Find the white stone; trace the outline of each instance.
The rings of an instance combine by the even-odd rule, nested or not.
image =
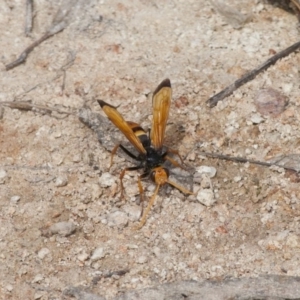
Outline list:
[[[66,176],[60,176],[56,178],[55,182],[55,186],[60,187],[66,186],[68,184],[68,180]]]
[[[208,206],[212,206],[216,201],[213,191],[210,189],[201,189],[197,194],[197,200],[204,205],[210,207]]]
[[[264,118],[262,117],[258,114],[253,114],[250,118],[251,122],[254,124],[259,124],[263,122],[264,122]]]
[[[142,255],[137,258],[137,263],[142,264],[146,263],[148,260],[148,258],[146,256]]]
[[[153,248],[153,252],[157,258],[158,257],[161,255],[161,251],[159,247],[155,247]]]
[[[129,219],[126,213],[121,211],[116,211],[108,215],[108,225],[112,227],[112,226],[123,227],[127,225],[128,223],[128,219]]]
[[[210,178],[213,178],[216,174],[216,168],[215,168],[211,166],[203,166],[205,165],[198,167],[197,166],[196,170],[198,173],[206,175]]]
[[[44,276],[40,274],[38,274],[33,278],[32,283],[37,283],[41,282],[44,278]]]
[[[233,178],[234,182],[238,182],[242,180],[242,177],[240,176],[236,176]]]
[[[3,169],[0,169],[0,180],[5,178],[7,176],[7,172]]]
[[[10,292],[14,291],[13,290],[13,286],[11,284],[7,284],[6,286],[6,290]]]
[[[15,203],[19,202],[20,198],[20,196],[16,195],[14,196],[12,196],[10,200],[11,202],[17,204]]]
[[[41,259],[44,259],[50,252],[51,251],[47,248],[43,248],[41,249],[40,249],[38,253],[38,257]]]
[[[80,254],[79,254],[77,258],[78,258],[78,260],[82,262],[86,261],[89,257],[90,256],[86,253],[84,252]]]
[[[75,224],[74,224],[71,222],[60,222],[53,224],[49,229],[52,234],[58,234],[62,236],[68,236],[75,232],[76,228]]]
[[[91,257],[91,261],[96,261],[105,257],[106,254],[103,247],[100,247],[96,248],[93,252]]]
[[[139,220],[141,216],[142,208],[141,206],[135,205],[126,205],[124,206],[124,210],[128,215],[130,220],[134,222]]]
[[[115,177],[113,177],[110,173],[106,172],[104,173],[103,173],[99,179],[99,182],[102,187],[108,187],[112,186],[115,182]]]

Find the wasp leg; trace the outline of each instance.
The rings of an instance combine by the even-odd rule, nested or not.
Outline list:
[[[186,170],[186,169],[183,165],[184,163],[182,158],[177,150],[172,149],[168,148],[167,150],[162,156],[164,160],[168,160],[170,162],[175,166],[180,168],[184,170]],[[175,160],[169,156],[168,157],[168,153],[171,153],[178,156],[180,158],[181,164],[180,164]]]
[[[119,144],[115,145],[115,146],[111,152],[111,162],[108,170],[110,170],[113,164],[113,157],[117,151],[120,145],[121,144]]]
[[[184,170],[186,170],[186,168],[182,165],[177,162],[177,161],[166,155],[162,158],[164,158],[164,160],[168,160],[170,162],[175,166],[180,168]]]
[[[123,199],[124,197],[124,188],[123,181],[122,181],[124,176],[127,171],[133,171],[143,168],[143,166],[142,165],[138,165],[140,166],[130,167],[123,169],[121,173],[120,172],[120,177],[121,193],[120,198]]]
[[[143,205],[144,199],[144,190],[142,185],[141,180],[149,176],[149,173],[145,173],[141,174],[138,178],[138,184],[140,196],[140,200]]]
[[[180,160],[182,165],[184,164],[184,162],[180,154],[179,155],[179,151],[174,149],[168,148],[167,149],[166,154],[169,153],[171,153],[178,156]]]
[[[140,161],[142,161],[142,159],[133,154],[123,146],[120,144],[120,147],[127,155],[135,160]]]
[[[168,178],[167,183],[168,183],[179,190],[180,191],[185,194],[194,195],[194,193],[183,187],[172,181],[171,182]]]
[[[138,230],[142,228],[146,222],[147,218],[147,216],[150,210],[154,203],[154,201],[159,190],[160,186],[159,183],[156,187],[155,191],[151,198],[145,211],[144,211],[140,222],[139,225],[137,225],[135,229]]]
[[[134,159],[138,161],[141,161],[141,159],[133,154],[123,146],[120,144],[116,144],[112,151],[111,152],[111,162],[109,167],[109,171],[113,164],[113,158],[117,151],[119,147],[129,156]]]

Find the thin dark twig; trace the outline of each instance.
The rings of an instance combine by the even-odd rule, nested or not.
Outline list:
[[[2,101],[4,102],[0,102],[0,107],[1,105],[9,107],[13,109],[17,109],[27,111],[35,110],[39,110],[44,112],[47,114],[51,114],[52,112],[56,112],[62,114],[71,115],[75,115],[75,113],[71,112],[63,111],[59,109],[53,108],[48,107],[43,105],[38,105],[32,104],[28,102],[22,101]]]
[[[32,30],[33,26],[33,0],[27,0],[26,3],[26,10],[25,27],[25,35],[28,36]]]
[[[14,61],[13,62],[6,65],[6,70],[10,70],[26,61],[26,59],[30,52],[36,47],[44,41],[63,30],[67,27],[68,23],[67,17],[77,1],[78,0],[70,0],[70,1],[65,3],[65,1],[63,4],[59,9],[57,13],[54,18],[50,27],[44,35],[36,41],[34,42],[22,52],[20,56]]]
[[[222,100],[226,97],[230,95],[237,89],[241,86],[253,79],[261,72],[265,70],[275,63],[280,59],[288,55],[297,50],[300,46],[300,42],[297,42],[291,46],[279,52],[270,58],[258,67],[247,73],[243,76],[217,94],[213,96],[206,101],[209,105],[211,107],[212,107],[216,106],[218,102]]]
[[[286,170],[290,170],[298,172],[299,171],[294,168],[290,167],[286,167],[278,163],[273,163],[258,161],[240,157],[234,157],[221,154],[205,152],[201,152],[201,151],[196,153],[203,155],[208,157],[221,159],[231,161],[243,163],[249,163],[264,166],[273,167],[271,166],[276,166],[282,168]]]
[[[92,282],[95,286],[102,278],[109,278],[115,276],[122,276],[129,272],[131,270],[127,269],[123,269],[121,270],[113,271],[104,273],[104,274],[96,276],[93,278]]]

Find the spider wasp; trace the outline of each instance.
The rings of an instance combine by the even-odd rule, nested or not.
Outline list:
[[[121,144],[117,144],[113,149],[111,153],[111,159],[110,168],[113,163],[113,158],[119,147],[130,157],[139,162],[139,165],[123,169],[120,174],[121,198],[123,198],[124,194],[123,178],[126,172],[140,169],[144,169],[144,173],[138,177],[138,186],[142,204],[144,199],[144,191],[141,180],[149,176],[156,185],[156,188],[149,202],[147,207],[143,213],[138,229],[142,227],[145,223],[149,212],[153,204],[160,187],[167,183],[176,188],[185,194],[193,194],[192,192],[182,187],[169,179],[169,170],[162,165],[167,161],[171,162],[175,166],[184,169],[184,167],[168,155],[170,153],[178,156],[183,164],[182,158],[177,151],[167,148],[163,145],[166,126],[170,107],[172,90],[171,89],[171,84],[169,79],[164,79],[158,86],[154,92],[152,101],[153,109],[153,117],[151,129],[148,135],[145,131],[139,124],[125,120],[115,107],[101,100],[97,100],[104,112],[112,123],[120,130],[139,153],[137,156],[132,153]]]

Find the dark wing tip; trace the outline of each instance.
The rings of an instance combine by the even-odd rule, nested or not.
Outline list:
[[[167,78],[163,80],[158,86],[155,90],[154,93],[154,95],[159,92],[159,90],[165,87],[167,87],[171,88],[171,84],[170,79]]]
[[[101,106],[102,109],[104,106],[108,106],[112,108],[117,108],[109,104],[102,100],[97,100],[98,104]]]
[[[98,103],[101,107],[102,109],[104,105],[105,107],[106,103],[102,100],[97,100]]]

